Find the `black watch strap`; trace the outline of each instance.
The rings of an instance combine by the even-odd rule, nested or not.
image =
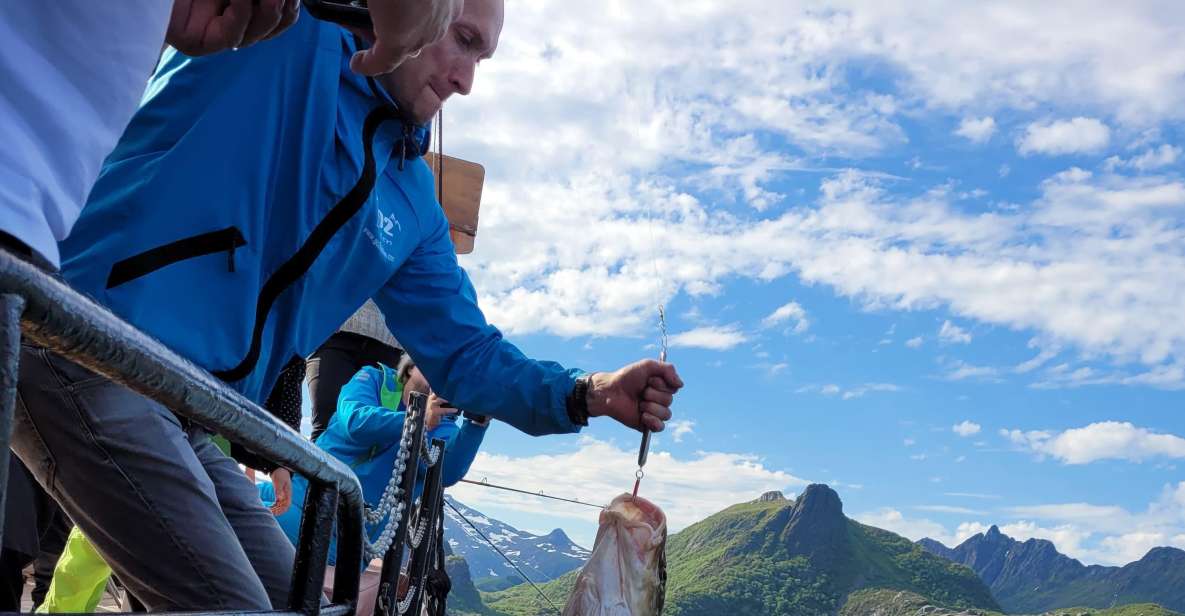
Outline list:
[[[581,376],[576,379],[575,385],[566,400],[567,412],[570,420],[575,424],[581,426],[587,426],[589,414],[588,409],[588,393],[591,381],[591,374],[586,374]]]

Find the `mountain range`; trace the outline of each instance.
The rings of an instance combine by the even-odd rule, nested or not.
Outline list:
[[[457,512],[474,525],[513,561],[534,582],[539,583],[553,580],[566,573],[582,566],[590,554],[588,550],[576,544],[559,528],[545,535],[537,535],[514,527],[485,515],[446,495],[446,500],[457,509],[445,506],[445,538],[454,553],[467,561],[474,585],[480,590],[491,591],[503,589],[526,582]]]
[[[1169,609],[1185,610],[1185,551],[1169,547],[1155,547],[1139,560],[1122,567],[1088,566],[1058,552],[1053,543],[1042,539],[1031,539],[1021,542],[1004,535],[996,525],[986,532],[972,536],[955,548],[950,548],[932,539],[923,539],[917,543],[931,553],[970,567],[987,584],[996,600],[1007,612],[1037,612],[1074,605],[1102,608],[1136,602],[1155,602]]]
[[[787,500],[779,493],[768,493],[757,500],[730,507],[671,536],[667,545],[668,578],[666,616],[748,615],[830,615],[838,613],[852,593],[866,588],[913,593],[945,607],[991,610],[999,608],[986,585],[968,568],[932,554],[905,538],[846,518],[838,493],[822,484],[808,486],[796,500]],[[551,614],[555,610],[541,601],[533,589],[524,585],[500,592],[483,594],[487,606],[499,613],[514,616]],[[576,571],[542,586],[544,593],[561,606],[575,579]]]

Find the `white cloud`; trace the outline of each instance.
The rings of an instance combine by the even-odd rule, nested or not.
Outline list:
[[[801,333],[807,330],[810,324],[805,311],[798,303],[792,301],[778,308],[772,313],[763,319],[762,324],[766,327],[772,327],[788,322],[794,323],[791,329],[794,333]]]
[[[920,347],[923,343],[923,337],[919,336],[917,337],[911,338],[905,342],[905,346],[916,349]]]
[[[713,350],[727,350],[747,341],[748,337],[735,325],[726,326],[704,326],[669,336],[669,346],[674,347],[701,348]]]
[[[1110,171],[1123,168],[1132,169],[1139,171],[1149,171],[1172,165],[1182,156],[1182,148],[1167,144],[1163,144],[1158,148],[1149,149],[1141,154],[1126,160],[1116,156],[1109,157],[1104,163],[1104,168]]]
[[[993,500],[1000,499],[1001,495],[979,493],[957,492],[945,492],[944,495],[954,497],[958,497],[980,499]]]
[[[912,438],[905,438],[903,442],[904,446],[908,447],[912,446],[916,444],[916,440]]]
[[[511,334],[542,331],[563,336],[649,336],[655,304],[681,294],[711,296],[739,277],[780,285],[788,278],[825,288],[864,307],[887,310],[944,309],[953,318],[1039,333],[1048,339],[1141,371],[1114,377],[1116,382],[1159,387],[1185,386],[1185,321],[1176,317],[1185,290],[1185,230],[1177,223],[1185,209],[1183,185],[1172,176],[1059,175],[1038,187],[1037,197],[1006,211],[964,206],[950,190],[913,183],[904,191],[881,170],[845,171],[906,138],[903,118],[1032,118],[1033,112],[1098,117],[1121,134],[1185,117],[1185,59],[1162,51],[1179,47],[1179,36],[1151,3],[1099,3],[1067,18],[1054,7],[970,4],[938,13],[904,1],[842,6],[823,12],[802,4],[753,2],[637,6],[626,12],[552,1],[524,4],[508,20],[497,58],[484,64],[471,97],[449,103],[447,149],[488,167],[477,252],[464,258],[489,319]],[[880,66],[892,85],[881,89],[853,76]],[[814,198],[781,192],[788,177]]]
[[[694,427],[696,422],[692,420],[673,420],[667,423],[667,427],[664,431],[670,433],[672,440],[677,443],[682,442],[684,437],[694,433]]]
[[[1027,127],[1024,134],[1017,142],[1018,151],[1023,155],[1036,154],[1055,155],[1096,152],[1106,147],[1110,141],[1110,127],[1095,118],[1076,117],[1070,120],[1032,123]]]
[[[986,526],[976,525],[968,523],[960,524],[952,533],[944,525],[925,518],[906,518],[899,509],[886,507],[869,512],[856,514],[853,518],[862,523],[894,532],[914,541],[927,537],[941,542],[949,547],[954,546],[977,533],[986,530]]]
[[[994,381],[998,380],[999,370],[993,367],[972,365],[957,359],[949,367],[947,372],[944,376],[947,380],[954,381],[966,380],[971,379],[975,380]]]
[[[986,512],[979,510],[964,507],[944,505],[920,505],[912,507],[913,509],[930,512],[969,515],[984,515]]]
[[[1000,434],[1016,445],[1042,456],[1050,456],[1066,464],[1085,464],[1101,460],[1115,459],[1139,462],[1158,457],[1185,458],[1185,438],[1171,434],[1154,432],[1145,428],[1137,427],[1128,422],[1106,421],[1089,424],[1085,427],[1071,429],[1058,433],[1043,431],[1000,430]]]
[[[815,385],[809,385],[798,388],[795,393],[804,393],[814,391],[827,396],[839,396],[844,400],[850,400],[862,397],[871,392],[896,392],[901,391],[901,387],[891,383],[878,383],[874,382],[843,388],[835,384]]]
[[[901,390],[900,386],[889,383],[868,383],[854,387],[843,392],[842,399],[847,400],[853,399],[861,397],[870,392],[896,392]]]
[[[966,344],[972,342],[972,335],[950,321],[946,319],[939,330],[938,336],[939,340],[948,343],[955,343]]]
[[[701,451],[690,457],[680,458],[659,449],[651,449],[642,488],[645,497],[662,504],[672,533],[730,505],[754,499],[765,491],[780,490],[788,493],[809,483],[784,471],[769,469],[756,455],[706,451]],[[606,503],[630,487],[636,467],[637,447],[623,449],[611,443],[582,436],[572,449],[565,453],[516,456],[479,452],[466,478],[533,491],[543,488],[550,494],[563,497],[577,497],[595,503]],[[468,505],[480,510],[485,506],[531,514],[537,513],[542,504],[538,498],[460,483],[449,489],[449,493]],[[595,518],[586,507],[548,501],[548,514],[595,525]]]
[[[969,117],[962,120],[955,134],[963,137],[977,144],[987,142],[996,131],[996,125],[995,121],[991,116],[980,118],[975,118]]]
[[[965,420],[952,426],[952,431],[962,437],[968,437],[978,433],[981,431],[981,425],[969,420]]]

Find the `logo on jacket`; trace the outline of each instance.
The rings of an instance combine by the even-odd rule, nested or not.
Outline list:
[[[380,210],[376,208],[376,210],[378,217],[378,224],[380,229],[386,236],[394,236],[394,230],[398,229],[401,233],[402,229],[400,222],[392,215],[386,215]]]

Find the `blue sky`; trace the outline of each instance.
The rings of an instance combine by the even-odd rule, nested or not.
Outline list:
[[[810,481],[836,486],[850,515],[915,539],[928,535],[952,544],[995,523],[1017,538],[1044,537],[1086,563],[1125,564],[1155,545],[1185,545],[1185,139],[1185,15],[1176,3],[1140,2],[1069,8],[1005,2],[982,6],[903,2],[571,3],[511,3],[499,52],[480,68],[473,93],[446,108],[445,151],[486,165],[487,177],[475,254],[464,259],[490,318],[530,355],[600,371],[657,354],[657,304],[666,305],[671,355],[688,385],[676,402],[677,422],[655,441],[643,490],[667,511],[674,529],[771,488],[794,494]],[[527,489],[603,501],[631,487],[638,436],[600,421],[579,436],[528,438],[501,424],[493,429],[471,475]],[[535,531],[561,526],[587,546],[595,532],[595,511],[461,486],[457,498],[504,521]]]

